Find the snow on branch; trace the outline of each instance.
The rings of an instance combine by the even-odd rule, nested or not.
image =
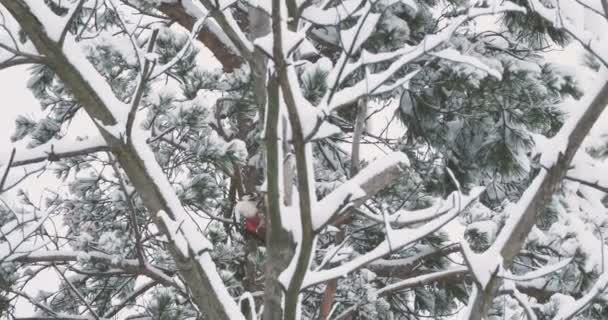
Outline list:
[[[562,305],[553,319],[554,320],[567,320],[572,318],[581,311],[590,305],[597,296],[605,292],[608,287],[608,273],[603,273],[597,280],[593,287],[583,296],[572,304]]]
[[[523,194],[518,202],[507,209],[507,220],[491,247],[486,251],[499,253],[503,259],[503,268],[509,268],[512,264],[514,259],[519,253],[536,220],[537,214],[547,206],[554,193],[559,187],[566,176],[572,161],[589,132],[608,104],[608,79],[605,74],[597,84],[599,88],[594,88],[586,97],[578,102],[580,108],[574,108],[577,113],[570,116],[560,130],[543,150],[540,161],[543,167]],[[501,281],[494,274],[489,281],[493,284],[481,293],[471,296],[467,319],[479,319],[490,307],[492,299],[499,289]]]
[[[198,35],[201,30],[203,25],[207,20],[208,15],[205,15],[196,21],[188,37],[186,42],[180,51],[169,61],[165,64],[156,68],[153,71],[149,78],[154,79],[161,75],[165,74],[169,70],[181,60],[182,60],[188,51],[195,46],[194,40]]]
[[[565,259],[557,263],[545,266],[533,271],[527,273],[522,275],[515,275],[511,274],[508,270],[504,270],[498,274],[499,276],[513,281],[519,282],[528,281],[547,276],[554,273],[568,265],[573,259],[572,256],[571,258]]]
[[[63,58],[75,68],[79,71],[79,74],[90,87],[97,93],[97,97],[91,99],[100,98],[114,119],[103,119],[103,123],[109,125],[115,125],[113,122],[126,123],[127,113],[129,109],[127,105],[118,99],[114,94],[110,86],[100,73],[97,72],[84,53],[80,48],[72,35],[65,36],[63,51]],[[36,0],[25,0],[26,6],[42,26],[46,34],[51,41],[58,42],[65,24],[64,18],[58,16],[43,2]]]
[[[334,69],[328,77],[329,89],[319,105],[331,111],[355,102],[364,95],[375,94],[379,88],[404,66],[410,63],[424,54],[436,48],[440,45],[448,41],[459,26],[468,21],[479,16],[490,15],[512,11],[516,11],[525,12],[525,8],[508,1],[506,1],[501,4],[491,8],[471,8],[467,10],[465,14],[459,16],[453,19],[449,25],[439,33],[426,36],[418,45],[410,48],[409,46],[396,50],[396,53],[382,53],[377,56],[372,56],[369,61],[381,61],[396,58],[386,70],[371,74],[364,79],[349,87],[336,91],[348,74],[353,72],[357,68],[369,63],[363,59],[367,56],[360,57],[361,62],[357,62],[350,64],[346,71]],[[345,62],[348,57],[344,56],[338,61]]]
[[[316,25],[325,26],[331,26],[336,25],[343,21],[343,19],[351,17],[356,17],[360,15],[362,0],[346,0],[336,6],[325,9],[317,6],[309,6],[303,11],[300,17]]]
[[[521,293],[515,285],[513,281],[505,281],[503,287],[502,292],[511,295],[518,303],[521,306],[529,320],[537,320],[537,316],[528,300],[528,297]]]
[[[89,138],[84,140],[70,141],[66,141],[66,138],[59,140],[53,139],[42,145],[32,148],[20,148],[16,149],[15,157],[11,166],[12,167],[16,167],[47,161],[57,161],[61,159],[77,156],[85,155],[97,152],[110,150],[101,136],[98,135],[93,138]]]
[[[376,293],[379,296],[385,295],[391,292],[407,289],[408,288],[424,286],[442,279],[454,277],[458,277],[462,278],[468,271],[467,267],[459,266],[455,266],[445,270],[434,272],[403,280],[394,283],[377,290]]]
[[[52,40],[58,43],[62,37],[63,32],[68,21],[69,21],[70,15],[66,17],[61,17],[56,14],[48,7],[44,1],[34,0],[24,0],[24,1],[30,9],[34,15],[38,17],[40,21],[43,25],[46,33]]]
[[[413,211],[402,209],[392,214],[388,215],[388,222],[392,225],[402,226],[414,224],[428,221],[438,217],[446,213],[454,207],[458,193],[456,192],[450,194],[447,199],[439,199],[435,204],[430,207]],[[359,211],[367,217],[377,222],[384,222],[383,218],[365,211]]]
[[[110,267],[120,269],[132,274],[142,274],[164,285],[176,287],[179,290],[184,290],[174,280],[159,269],[149,264],[141,265],[137,259],[119,259],[115,256],[99,252],[70,251],[66,250],[44,251],[35,251],[20,253],[15,253],[6,257],[5,262],[34,263],[82,262],[87,261],[106,264]]]
[[[451,48],[448,48],[443,50],[436,52],[431,53],[431,55],[436,56],[443,59],[461,63],[468,64],[485,72],[500,81],[502,79],[502,75],[499,71],[492,68],[481,61],[477,58],[472,56],[465,55],[461,53],[455,49]]]
[[[361,203],[385,187],[389,185],[391,181],[401,173],[401,166],[409,166],[409,160],[405,154],[398,152],[394,152],[383,157],[371,163],[356,175],[319,201],[318,201],[313,209],[312,223],[314,230],[319,231],[336,216],[343,212],[348,207]]]
[[[198,19],[205,17],[208,14],[210,14],[215,23],[209,25],[210,30],[217,35],[224,35],[227,37],[226,42],[237,48],[239,53],[247,60],[252,61],[252,56],[254,48],[252,43],[247,37],[239,26],[234,17],[227,6],[231,5],[233,1],[230,1],[223,3],[227,7],[222,7],[217,1],[209,0],[183,0],[182,4],[188,13]]]
[[[576,40],[588,51],[599,60],[600,60],[605,67],[608,68],[608,61],[606,58],[608,55],[608,47],[605,46],[605,40],[602,41],[599,37],[599,33],[595,34],[585,30],[581,27],[584,25],[583,21],[575,21],[574,15],[572,15],[568,12],[561,9],[560,5],[554,1],[548,1],[552,7],[550,8],[546,6],[539,0],[530,0],[530,2],[532,9],[544,18],[553,24],[556,28],[563,29],[571,35]],[[603,26],[598,26],[598,31],[601,28],[608,28],[608,19],[603,20]]]
[[[400,250],[409,245],[433,233],[458,216],[461,212],[478,198],[485,189],[482,187],[477,187],[472,189],[468,195],[460,195],[459,205],[455,205],[451,210],[441,217],[433,220],[417,228],[406,228],[393,230],[391,237],[380,243],[376,248],[337,267],[308,273],[304,281],[303,288],[341,277],[391,253]]]
[[[369,2],[367,2],[361,10],[363,14],[361,18],[359,18],[356,25],[346,30],[340,30],[340,34],[339,41],[342,47],[347,51],[349,56],[359,51],[360,46],[370,37],[374,30],[376,25],[378,22],[381,15],[379,14],[371,13],[372,8]]]

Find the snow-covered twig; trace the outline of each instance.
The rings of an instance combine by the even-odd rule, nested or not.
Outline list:
[[[376,294],[380,296],[388,294],[392,292],[414,287],[422,286],[447,278],[451,278],[455,277],[462,278],[468,271],[468,267],[459,266],[455,266],[441,271],[433,272],[408,279],[402,280],[386,286],[376,291]]]
[[[184,46],[170,61],[154,70],[150,77],[150,81],[164,74],[176,64],[185,56],[189,49],[194,46],[194,40],[198,35],[207,19],[208,15],[206,13],[204,16],[198,19],[194,25],[186,42]]]
[[[16,148],[16,152],[14,160],[12,163],[11,167],[16,167],[23,166],[46,161],[55,161],[66,158],[80,156],[108,150],[107,143],[99,136],[85,140],[69,142],[68,141],[52,139],[46,143],[31,149],[25,148]]]
[[[326,196],[318,202],[314,211],[313,220],[313,226],[316,231],[320,230],[338,215],[344,212],[339,208],[345,208],[345,203],[353,202],[354,207],[390,184],[400,174],[402,166],[409,166],[409,161],[406,155],[399,152],[395,152],[387,155],[371,163],[356,175]]]
[[[390,247],[386,239],[374,249],[343,264],[334,268],[312,272],[306,277],[302,288],[304,288],[333,279],[341,277],[387,255],[396,250],[399,250],[435,232],[459,215],[462,212],[456,208],[454,208],[440,218],[431,221],[424,225],[414,229],[396,229],[391,239]],[[462,195],[462,209],[466,208],[479,197],[485,188],[476,187],[472,189],[469,195]]]
[[[359,59],[363,62],[353,63],[349,69],[345,72],[332,71],[328,77],[328,81],[333,81],[337,84],[341,83],[349,73],[354,71],[366,63],[371,63],[384,60],[390,58],[398,58],[389,65],[389,67],[382,71],[375,73],[351,86],[345,88],[338,91],[334,94],[329,90],[323,98],[320,105],[329,111],[337,109],[350,104],[359,99],[362,95],[373,94],[402,67],[449,40],[458,27],[464,23],[479,16],[492,15],[504,12],[517,11],[523,12],[525,9],[509,1],[505,1],[500,5],[493,8],[471,8],[466,11],[466,14],[456,17],[444,30],[439,33],[426,36],[419,44],[413,47],[407,46],[400,50],[396,50],[396,53],[381,53],[374,57],[370,57],[364,56]]]

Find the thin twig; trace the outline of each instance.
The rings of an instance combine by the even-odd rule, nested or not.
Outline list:
[[[8,174],[13,163],[16,151],[16,150],[17,149],[13,148],[7,164],[1,181],[0,182],[0,193],[1,195],[4,191],[4,185],[5,185]]]

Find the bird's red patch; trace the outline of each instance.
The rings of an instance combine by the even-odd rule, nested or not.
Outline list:
[[[255,217],[245,219],[245,226],[247,231],[252,234],[257,235],[259,225],[260,225],[261,220],[259,216],[253,216]]]

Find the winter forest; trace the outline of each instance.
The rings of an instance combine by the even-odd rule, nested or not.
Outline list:
[[[24,74],[23,91],[36,98],[30,109],[12,102],[10,90],[0,87],[2,118],[12,109],[11,130],[0,150],[0,319],[43,320],[149,319],[154,320],[369,320],[525,320],[608,319],[608,110],[608,4],[605,0],[0,0],[0,78],[8,77],[9,68]]]

